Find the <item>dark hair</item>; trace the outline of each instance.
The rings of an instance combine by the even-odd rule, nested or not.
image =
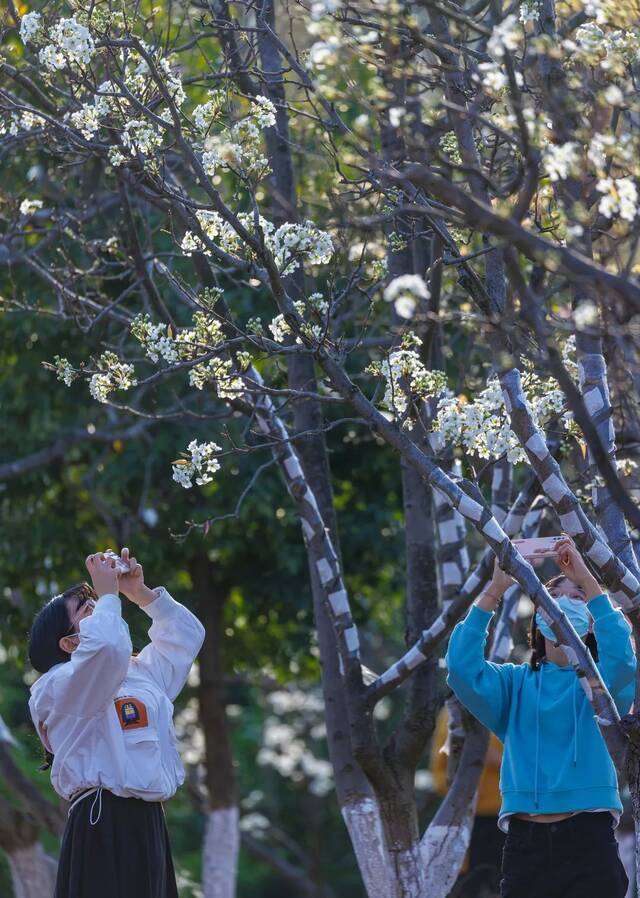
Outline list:
[[[532,650],[530,665],[532,670],[537,671],[541,662],[546,656],[546,645],[544,635],[539,631],[536,621],[536,614],[534,610],[531,621],[529,633],[529,645]],[[599,661],[597,642],[594,633],[589,631],[586,637],[585,643],[595,662]],[[544,584],[547,589],[552,588],[559,585],[563,580],[568,579],[565,574],[559,574],[550,579]]]
[[[55,665],[70,661],[70,653],[63,651],[59,645],[59,640],[64,636],[71,634],[72,625],[67,602],[68,598],[79,598],[82,605],[89,598],[97,600],[98,596],[92,586],[85,581],[74,585],[61,594],[48,601],[40,610],[34,619],[28,638],[28,654],[32,667],[41,674],[45,673]],[[38,769],[45,770],[51,765],[54,755],[44,748],[45,763]]]

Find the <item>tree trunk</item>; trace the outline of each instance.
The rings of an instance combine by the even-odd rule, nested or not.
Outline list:
[[[205,775],[209,798],[209,805],[203,847],[202,873],[204,898],[235,898],[239,844],[238,809],[230,733],[226,711],[223,650],[224,610],[227,590],[216,578],[214,569],[204,553],[191,562],[190,569],[199,615],[206,632],[199,663],[200,680],[198,688],[198,697],[205,742]]]

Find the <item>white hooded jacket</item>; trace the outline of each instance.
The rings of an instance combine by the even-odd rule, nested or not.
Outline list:
[[[54,754],[50,778],[55,791],[67,801],[80,790],[101,786],[121,797],[135,797],[150,801],[166,801],[184,781],[184,769],[178,753],[173,718],[173,702],[184,686],[192,664],[203,643],[205,632],[201,623],[187,608],[173,599],[164,587],[156,587],[157,598],[142,608],[152,620],[149,635],[151,642],[134,658],[129,629],[123,617],[120,596],[107,594],[99,598],[91,615],[81,619],[79,644],[68,662],[57,663],[31,686],[29,706],[34,725],[45,747]]]

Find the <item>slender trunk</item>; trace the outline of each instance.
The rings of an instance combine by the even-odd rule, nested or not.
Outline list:
[[[198,688],[199,707],[205,742],[205,777],[208,793],[208,811],[203,846],[203,898],[235,898],[239,844],[238,809],[230,732],[226,710],[223,650],[225,588],[217,579],[212,565],[203,554],[192,561],[190,568],[199,615],[206,632],[199,663],[200,682]]]
[[[370,784],[353,754],[348,722],[349,718],[334,628],[327,610],[324,591],[313,558],[308,558],[312,589],[315,623],[318,636],[329,755],[334,771],[337,798],[350,833],[356,836],[353,846],[369,898],[382,898],[390,893],[386,890],[385,866],[377,862],[378,850],[364,850],[363,837],[365,830],[359,824],[366,819],[371,826],[377,806]],[[269,28],[275,29],[275,12],[272,2],[267,2],[262,8],[260,19],[259,49],[265,72],[267,93],[277,107],[276,126],[267,132],[267,146],[273,174],[271,178],[275,199],[274,224],[297,216],[295,184],[289,136],[288,114],[284,104],[285,93],[280,52],[269,34]],[[317,434],[299,441],[296,445],[305,477],[318,503],[321,516],[330,533],[338,558],[340,553],[326,445],[322,430],[323,420],[320,402],[308,399],[293,401],[294,432],[313,431]],[[290,389],[316,392],[317,384],[313,361],[307,356],[292,355],[288,365],[288,381]],[[285,280],[296,298],[303,296],[305,288],[302,268]],[[379,825],[372,828],[373,837],[379,829]],[[360,810],[367,807],[367,814],[363,816]]]

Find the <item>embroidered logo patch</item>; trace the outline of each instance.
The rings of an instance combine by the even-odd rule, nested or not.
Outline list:
[[[148,726],[148,718],[146,706],[141,700],[130,696],[126,696],[114,700],[121,728],[125,730],[139,728]]]

